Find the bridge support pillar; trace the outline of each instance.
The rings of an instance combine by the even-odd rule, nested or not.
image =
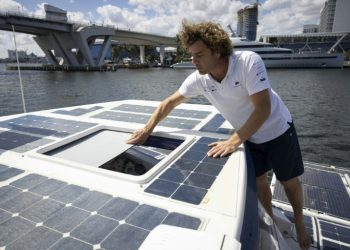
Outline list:
[[[139,45],[140,51],[140,61],[143,65],[146,61],[145,58],[145,47],[146,46],[142,45],[140,47]]]
[[[57,65],[80,66],[99,66],[103,65],[105,57],[110,47],[113,34],[115,33],[113,28],[93,26],[79,28],[69,33],[57,32],[51,32],[46,35],[41,35],[34,38],[34,39],[44,52],[51,64]],[[96,60],[94,60],[91,49],[95,42],[97,37],[103,37],[103,43],[99,50]],[[63,58],[58,63],[57,57]]]
[[[107,53],[110,48],[111,44],[111,36],[106,36],[104,39],[103,43],[99,51],[97,59],[97,65],[102,65],[104,62],[105,57]]]
[[[165,49],[164,45],[161,45],[160,48],[160,61],[163,66],[164,64],[165,53]]]

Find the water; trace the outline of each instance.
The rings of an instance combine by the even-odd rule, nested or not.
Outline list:
[[[291,112],[298,132],[304,160],[350,168],[350,107],[349,103],[350,85],[350,69],[325,69],[285,70],[268,70],[270,82],[273,88],[282,98]],[[32,111],[86,104],[129,99],[161,100],[179,88],[181,83],[192,70],[179,70],[156,68],[132,70],[121,69],[116,72],[56,72],[22,71],[22,75],[27,111]],[[6,71],[4,65],[0,64],[0,116],[23,112],[17,71]],[[191,103],[208,103],[204,97],[198,97],[190,100]]]

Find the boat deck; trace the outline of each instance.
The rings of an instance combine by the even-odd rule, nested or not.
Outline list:
[[[251,176],[248,170],[243,146],[229,157],[219,158],[207,158],[208,143],[227,138],[234,130],[212,106],[188,104],[181,105],[162,121],[153,134],[154,138],[146,146],[138,148],[158,161],[147,173],[137,176],[108,170],[93,163],[106,160],[96,158],[101,155],[108,157],[127,149],[124,142],[113,139],[115,135],[125,139],[136,129],[142,127],[159,102],[129,100],[35,112],[4,117],[0,117],[0,250],[7,249],[113,249],[116,245],[123,249],[167,249],[171,246],[183,244],[181,249],[189,249],[188,240],[196,243],[200,249],[240,249],[243,234],[245,242],[254,242],[256,235],[252,234],[257,229],[248,225],[257,213],[255,197],[249,190]],[[350,249],[349,188],[349,171],[334,169],[309,163],[303,176],[306,221],[309,229],[313,234],[315,249]],[[274,193],[274,205],[292,219],[292,213],[280,186],[274,177],[272,184]],[[156,151],[157,147],[174,148],[171,152]],[[85,148],[75,148],[82,142],[93,144]],[[252,249],[247,244],[244,249]],[[73,153],[66,153],[73,148]],[[107,136],[102,135],[107,130]]]
[[[341,169],[313,163],[305,162],[305,173],[299,178],[303,186],[304,204],[305,222],[308,230],[313,239],[313,246],[317,249],[350,249],[350,176],[350,171],[346,169]],[[283,188],[274,176],[271,185],[273,192],[273,202],[275,206],[281,208],[288,218],[294,221],[291,207],[284,192]]]
[[[0,117],[0,249],[113,249],[118,246],[122,249],[139,249],[145,238],[149,239],[142,249],[162,249],[159,239],[180,228],[184,231],[175,232],[188,242],[189,235],[206,245],[207,249],[215,249],[222,244],[225,235],[231,236],[226,242],[230,247],[241,244],[233,238],[239,238],[243,218],[236,216],[242,213],[243,207],[235,204],[244,204],[244,193],[238,191],[247,183],[237,178],[245,172],[245,161],[243,149],[229,157],[214,159],[206,156],[208,143],[224,138],[232,132],[232,127],[228,127],[221,115],[210,106],[184,104],[175,110],[159,126],[148,146],[136,148],[160,161],[144,175],[136,176],[108,170],[92,165],[97,155],[106,155],[119,152],[121,143],[126,147],[124,141],[108,141],[110,136],[105,136],[99,131],[120,135],[125,139],[136,129],[142,127],[156,107],[157,102],[124,101],[35,112],[4,117]],[[62,152],[71,157],[65,150],[66,145],[73,145],[73,152],[78,152],[85,147],[75,148],[81,142],[94,143],[86,152],[82,152],[72,160],[60,156]],[[182,142],[173,151],[164,155],[161,151],[154,150],[158,144],[170,144],[158,147],[170,147],[178,141]],[[235,184],[223,195],[219,195],[224,187],[233,180]],[[100,135],[105,146],[98,145],[102,142],[94,134]],[[181,244],[181,239],[175,237],[176,242]],[[236,178],[229,177],[234,175],[235,170],[237,174]],[[156,138],[166,138],[165,142]],[[199,233],[192,236],[194,230]],[[227,202],[229,196],[234,198]],[[95,141],[89,142],[92,137]]]

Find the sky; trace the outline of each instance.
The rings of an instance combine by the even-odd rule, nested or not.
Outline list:
[[[185,18],[193,22],[208,21],[213,21],[220,24],[226,29],[228,23],[235,31],[237,24],[237,11],[248,4],[257,1],[251,0],[195,0],[185,1],[153,0],[48,0],[44,1],[40,0],[0,0],[0,12],[18,12],[28,15],[34,15],[38,17],[44,17],[45,13],[43,7],[45,3],[55,6],[67,11],[69,21],[74,22],[102,24],[113,25],[121,29],[157,34],[168,36],[175,36],[177,33],[182,20]],[[319,24],[320,12],[326,0],[260,0],[259,12],[258,39],[261,35],[284,34],[296,34],[302,32],[303,25],[308,24]],[[31,35],[17,33],[16,38],[17,48],[43,57],[43,53],[34,41]],[[7,49],[14,49],[14,40],[12,32],[0,31],[0,58],[7,58]]]

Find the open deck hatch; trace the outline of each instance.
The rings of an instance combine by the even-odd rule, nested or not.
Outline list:
[[[146,142],[142,145],[134,145],[126,144],[125,141],[131,134],[126,132],[117,131],[113,130],[103,129],[88,135],[59,147],[43,153],[47,155],[87,165],[93,167],[100,168],[131,175],[143,175],[155,166],[159,162],[179,146],[184,140],[157,136],[150,136]]]

